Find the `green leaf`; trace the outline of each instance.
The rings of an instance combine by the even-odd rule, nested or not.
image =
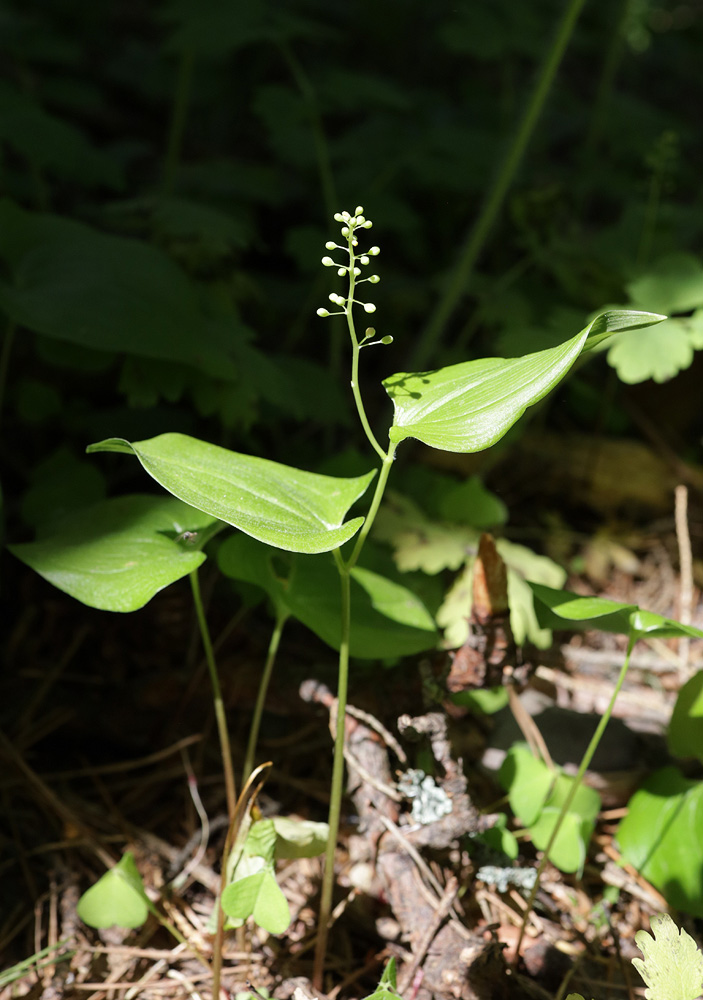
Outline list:
[[[586,345],[589,336],[593,333],[593,341],[601,340],[609,331],[657,321],[662,318],[630,312],[609,311],[596,318],[580,333],[557,347],[513,359],[492,358],[472,361],[429,372],[396,374],[384,380],[383,384],[394,405],[394,420],[389,435],[392,443],[397,444],[407,438],[415,438],[432,447],[452,452],[477,452],[494,445],[522,415],[527,407],[539,401],[564,377]]]
[[[700,335],[701,321],[699,316],[669,319],[654,328],[646,330],[637,339],[624,336],[617,339],[608,350],[607,357],[608,364],[615,369],[620,380],[627,384],[637,384],[648,379],[661,383],[666,382],[691,365]]]
[[[272,819],[264,819],[252,823],[243,846],[243,854],[250,856],[258,856],[269,862],[273,862],[277,837],[275,826]]]
[[[324,853],[329,837],[329,825],[324,822],[318,822],[307,820],[292,819],[288,817],[274,817],[273,822],[277,838],[275,848],[275,858],[280,859],[290,859],[314,857]]]
[[[129,495],[99,502],[52,521],[36,541],[8,546],[11,552],[52,584],[88,606],[116,612],[128,612],[143,607],[157,592],[196,569],[206,558],[202,552],[176,540],[183,532],[205,532],[217,523],[216,519],[172,497]]]
[[[273,604],[275,615],[279,620],[290,614],[290,606],[288,600],[288,592],[294,556],[283,556],[279,550],[260,542],[248,535],[238,533],[227,537],[219,547],[217,554],[218,565],[221,571],[230,578],[252,584],[263,589]]]
[[[646,983],[645,996],[648,1000],[696,1000],[703,991],[703,955],[692,938],[684,929],[680,930],[668,914],[654,914],[650,921],[653,936],[641,929],[635,936],[635,940],[645,959],[633,958],[632,963]]]
[[[535,758],[525,744],[519,743],[510,748],[499,773],[500,784],[507,790],[511,809],[528,828],[535,847],[545,851],[558,819],[561,809],[573,786],[573,777],[550,770],[544,762]],[[568,812],[565,816],[549,855],[550,860],[564,872],[581,872],[585,861],[587,848],[601,804],[600,796],[592,789],[582,785],[577,789]]]
[[[448,695],[449,700],[456,705],[468,708],[476,713],[489,715],[498,712],[509,703],[509,694],[507,688],[503,686],[496,688],[470,690],[454,693]]]
[[[486,488],[478,476],[473,476],[461,483],[454,483],[440,495],[438,503],[438,513],[443,520],[459,524],[465,524],[482,531],[507,523],[508,509],[498,496]]]
[[[535,757],[524,743],[519,743],[512,746],[507,753],[499,772],[499,780],[501,785],[508,793],[511,808],[524,824],[528,826],[537,820],[553,786],[556,776],[543,762]]]
[[[672,754],[681,757],[697,757],[703,761],[703,670],[699,670],[680,689],[668,727],[668,745]]]
[[[363,523],[362,516],[343,523],[344,517],[353,503],[363,495],[376,471],[348,480],[301,471],[272,461],[238,453],[181,434],[169,433],[144,441],[131,443],[122,439],[112,438],[89,446],[88,452],[113,451],[135,454],[148,473],[167,490],[184,501],[236,527],[261,541],[279,548],[297,552],[318,553],[337,548],[356,534]]]
[[[569,591],[551,588],[539,583],[528,583],[535,597],[537,617],[543,627],[562,629],[567,627],[580,630],[595,629],[612,632],[629,634],[631,625],[631,614],[637,610],[637,606],[613,601],[601,597],[579,595]]]
[[[580,785],[577,789],[568,812],[566,814],[549,854],[550,859],[562,872],[581,872],[585,863],[587,849],[601,805],[601,799],[596,791],[584,785]],[[574,778],[560,773],[536,822],[530,825],[530,834],[536,849],[545,850],[558,819],[562,807],[573,786]]]
[[[375,520],[372,532],[374,540],[384,542],[392,546],[396,565],[401,572],[420,570],[428,574],[435,574],[444,569],[458,569],[466,559],[468,549],[478,543],[478,532],[474,528],[456,524],[450,525],[433,522],[410,498],[389,490]]]
[[[683,624],[674,620],[669,619],[650,611],[638,609],[631,615],[631,630],[649,638],[678,638],[686,636],[693,638],[703,638],[703,631],[693,626]]]
[[[290,924],[291,916],[287,901],[270,869],[266,866],[256,873],[237,880],[226,887],[222,895],[221,904],[226,915],[233,921],[242,922],[251,916],[260,927],[275,935],[284,933]]]
[[[662,893],[671,905],[694,916],[703,917],[703,843],[700,833],[703,828],[703,782],[687,780],[676,768],[666,767],[652,774],[630,800],[628,813],[619,826],[617,836],[624,859],[631,864]]]
[[[536,601],[535,605],[539,622],[546,627],[563,629],[567,621],[570,628],[579,630],[594,629],[633,636],[665,638],[688,636],[703,639],[703,631],[689,625],[685,625],[652,612],[640,609],[637,605],[622,603],[599,597],[578,595],[566,590],[556,590],[538,583],[528,581]]]
[[[396,964],[394,958],[390,958],[385,968],[376,990],[371,994],[367,996],[364,1000],[402,1000],[397,992],[396,971]]]
[[[78,915],[83,922],[95,928],[106,928],[114,925],[126,928],[135,928],[141,926],[147,919],[149,907],[143,884],[131,852],[127,852],[115,867],[106,872],[96,883],[81,896],[77,906]]]
[[[219,378],[235,379],[238,371],[230,355],[232,328],[229,343],[224,340],[221,329],[204,315],[196,291],[184,272],[159,249],[142,241],[103,234],[81,223],[54,215],[28,212],[6,199],[0,202],[0,256],[12,280],[0,280],[0,306],[14,322],[44,335],[101,350],[179,361]]]
[[[281,577],[280,554],[239,534],[225,540],[218,553],[219,566],[226,575],[262,586],[271,597],[279,613],[286,611],[304,624],[334,649],[338,649],[341,631],[341,598],[339,578],[335,563],[327,556],[292,556],[289,562],[285,578]],[[374,572],[357,566],[351,572],[351,593],[352,611],[350,651],[354,657],[379,659],[410,655],[434,647],[437,636],[433,619],[420,600],[410,590]]]

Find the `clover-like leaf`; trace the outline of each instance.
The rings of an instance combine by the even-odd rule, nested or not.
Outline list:
[[[146,922],[150,906],[138,871],[131,852],[127,852],[114,868],[109,870],[90,888],[81,897],[77,906],[78,915],[83,922],[95,928],[115,926],[126,928],[137,928]]]
[[[222,895],[221,904],[226,915],[237,924],[251,916],[258,925],[272,934],[283,934],[290,924],[291,916],[287,900],[278,885],[269,865],[264,865],[259,871],[237,880],[226,887]]]
[[[356,534],[364,521],[361,516],[344,523],[344,518],[352,504],[363,495],[376,472],[346,479],[306,472],[265,459],[233,452],[182,434],[168,433],[143,441],[131,443],[115,437],[89,446],[88,452],[112,451],[134,454],[148,473],[167,490],[187,503],[224,521],[267,544],[294,552],[317,553],[337,548]]]

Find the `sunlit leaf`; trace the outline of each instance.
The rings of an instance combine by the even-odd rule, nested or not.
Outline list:
[[[88,452],[113,451],[136,455],[146,471],[169,492],[195,507],[206,512],[275,547],[292,551],[311,553],[329,551],[350,539],[361,527],[364,518],[358,517],[344,523],[344,518],[351,505],[364,494],[375,472],[348,480],[306,472],[268,460],[234,452],[182,434],[169,433],[144,441],[131,443],[122,439],[112,438],[89,446]]]
[[[95,884],[82,895],[77,905],[78,915],[83,922],[95,928],[103,928],[113,926],[128,928],[140,927],[146,921],[149,909],[142,882],[131,852],[127,852],[115,867],[106,872]]]
[[[680,930],[668,914],[653,914],[650,921],[652,935],[640,929],[635,936],[635,940],[643,955],[643,959],[633,958],[632,963],[647,985],[644,996],[649,1000],[696,1000],[703,992],[703,955],[692,938],[684,929]]]
[[[394,421],[389,433],[391,442],[397,444],[407,438],[415,438],[432,447],[451,452],[478,452],[495,444],[523,414],[526,408],[542,399],[565,375],[585,347],[590,335],[596,343],[611,331],[637,327],[658,321],[663,317],[650,314],[612,310],[597,317],[581,332],[557,347],[513,359],[492,358],[466,362],[446,368],[420,373],[398,373],[384,380],[383,384],[394,405]]]
[[[177,540],[184,534],[209,531],[218,520],[170,496],[127,495],[122,497],[103,500],[52,521],[36,541],[8,546],[11,552],[52,584],[88,606],[116,612],[129,612],[145,606],[157,592],[196,569],[207,557],[189,542]]]

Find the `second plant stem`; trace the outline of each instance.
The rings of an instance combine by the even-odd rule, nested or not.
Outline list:
[[[249,736],[243,768],[242,784],[245,784],[253,770],[257,741],[267,692],[284,626],[289,616],[287,613],[278,613],[269,645],[267,657],[258,690],[257,698],[251,723]]]
[[[190,580],[194,604],[213,692],[213,702],[220,745],[224,773],[228,815],[231,820],[234,815],[236,804],[236,790],[229,737],[223,700],[213,650],[202,601],[197,568],[190,573]]]
[[[629,667],[632,650],[641,635],[637,633],[630,636],[624,662],[608,705],[587,747],[576,775],[562,805],[553,830],[544,851],[537,870],[534,884],[527,901],[515,951],[515,964],[518,960],[519,951],[538,890],[542,874],[549,860],[549,856],[565,817],[569,810],[586,771],[589,766],[612,714],[617,697],[621,689]]]

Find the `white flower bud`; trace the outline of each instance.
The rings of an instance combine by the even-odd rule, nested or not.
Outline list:
[[[355,277],[361,274],[361,269],[357,267],[354,267],[353,272]]]
[[[369,258],[367,255],[363,255],[358,258],[359,262],[363,265],[367,265],[369,262]]]
[[[325,267],[336,266],[334,261],[330,256],[326,256],[321,259],[321,262]]]
[[[329,317],[330,314],[328,310],[322,307],[321,307],[316,310],[316,314],[320,317],[325,318],[325,317]]]
[[[377,246],[373,246],[366,252],[370,256],[375,256],[379,254],[381,249]]]
[[[325,248],[329,250],[333,250],[337,248],[337,246],[333,241],[329,241],[325,243]]]
[[[344,226],[341,231],[342,235],[346,237],[348,237],[350,231],[348,227]]]
[[[340,213],[335,213],[333,217],[335,221],[340,222],[344,221],[344,216]]]
[[[363,228],[368,229],[372,228],[373,223],[369,220],[365,220],[363,224]]]
[[[379,275],[374,274],[374,275],[369,276],[368,281],[373,284],[377,284],[380,280],[380,279]]]
[[[355,209],[355,215],[362,215],[363,211],[363,206],[357,206]]]
[[[348,269],[347,267],[341,266],[337,270],[338,276],[342,277],[346,276]]]
[[[368,313],[372,313],[376,311],[376,305],[372,303],[365,303],[363,306],[365,312]]]

